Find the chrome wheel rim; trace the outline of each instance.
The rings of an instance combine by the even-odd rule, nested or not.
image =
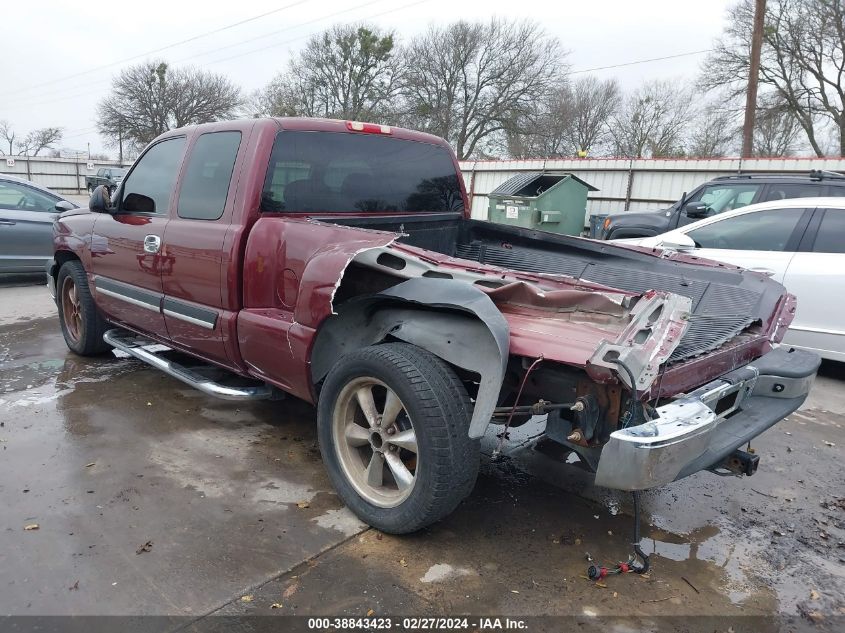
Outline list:
[[[61,292],[62,302],[62,310],[65,327],[69,337],[75,342],[79,341],[81,337],[83,329],[83,324],[77,287],[74,281],[71,277],[66,277],[63,283]]]
[[[370,377],[359,377],[344,386],[335,403],[332,422],[332,441],[342,469],[347,479],[359,495],[374,505],[387,508],[398,506],[409,497],[414,487],[419,466],[417,440],[415,430],[404,404],[395,392],[380,380]]]

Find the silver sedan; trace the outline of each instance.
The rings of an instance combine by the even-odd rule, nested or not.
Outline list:
[[[9,175],[0,175],[0,273],[36,273],[43,272],[46,261],[52,256],[52,225],[55,218],[63,211],[78,208],[76,204],[35,183]]]

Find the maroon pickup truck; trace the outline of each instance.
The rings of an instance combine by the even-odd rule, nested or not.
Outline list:
[[[117,348],[207,393],[227,399],[281,398],[285,393],[316,404],[319,441],[325,465],[340,496],[361,519],[387,532],[413,532],[451,512],[473,487],[479,465],[481,436],[495,423],[500,438],[535,416],[546,416],[544,442],[552,443],[596,473],[597,485],[635,491],[665,484],[704,469],[723,474],[753,474],[758,458],[740,448],[802,405],[820,363],[816,355],[777,346],[794,315],[794,298],[765,276],[674,252],[639,249],[473,220],[455,155],[442,139],[416,132],[366,123],[303,119],[263,119],[209,124],[166,132],[141,154],[112,197],[98,187],[88,208],[64,212],[54,226],[54,257],[47,269],[66,343],[77,354],[91,355]]]

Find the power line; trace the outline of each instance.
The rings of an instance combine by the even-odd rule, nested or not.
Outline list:
[[[265,46],[225,58],[211,61],[207,64],[221,63],[229,60],[265,50],[272,47],[288,44],[312,36],[312,32],[301,36]],[[89,94],[91,86],[110,83],[111,79],[88,84],[85,91],[79,94],[66,94],[54,99],[28,104],[29,107],[62,101]],[[373,0],[345,10],[337,11],[322,17],[299,24],[292,28],[304,26],[374,4],[382,0]],[[368,20],[412,7],[431,0],[417,0],[417,1],[364,17],[362,20]],[[63,138],[72,138],[89,134],[96,132],[97,127],[93,127],[88,131],[82,131],[78,134],[63,136]],[[202,55],[216,52],[216,50],[203,53]],[[264,35],[253,39],[263,39]],[[253,40],[246,40],[241,43],[247,43]]]
[[[282,42],[272,44],[224,58],[207,62],[208,65],[220,63],[248,55],[268,49],[286,44],[309,37],[309,33],[308,34]],[[417,0],[417,1],[391,9],[369,16],[363,19],[371,19],[409,8],[429,1],[431,0]],[[337,12],[342,13],[347,11]]]
[[[713,51],[715,49],[705,49],[703,50],[693,51],[689,52],[665,56],[634,61],[599,67],[575,70],[570,73],[572,75],[611,69],[647,63],[671,59],[708,53]]]
[[[79,132],[74,134],[68,135],[62,135],[62,140],[72,138],[76,138],[82,136],[87,136],[96,132],[97,128],[95,126],[90,128]]]
[[[715,49],[704,49],[689,52],[598,67],[574,70],[569,75],[574,75],[642,64],[708,53]],[[346,12],[374,4],[381,0],[374,0],[352,8],[330,14],[326,16],[287,28],[280,31],[263,35],[256,38],[249,39],[211,51],[207,51],[178,61],[177,63],[230,48],[273,35],[286,30],[303,26],[327,19]],[[110,83],[112,79],[108,79],[88,84],[85,91],[75,94],[64,94],[56,98],[43,101],[24,103],[30,107],[48,104],[86,95],[90,93],[90,87]],[[291,43],[306,38],[311,34],[301,36],[235,55],[208,62],[208,64],[216,64],[264,50],[273,47]],[[370,19],[393,12],[420,4],[430,0],[417,0],[419,1],[364,18]]]
[[[141,58],[161,52],[215,34],[258,20],[305,3],[309,0],[298,0],[292,3],[237,22],[228,24],[224,26],[171,44],[94,68],[19,89],[5,95],[6,97],[44,86],[72,79]]]
[[[190,59],[211,54],[236,46],[250,43],[256,40],[275,35],[284,31],[306,26],[375,4],[384,0],[370,0],[370,1],[317,18],[285,28],[275,32],[262,35],[255,38],[249,38],[227,46],[199,53],[189,57],[178,60],[174,63],[180,63]],[[91,87],[110,83],[113,79],[109,78],[88,83],[83,91],[69,94],[60,91],[51,91],[46,94],[58,95],[41,101],[29,102],[24,101],[23,105],[32,107],[54,103],[88,95]],[[231,56],[207,62],[208,65],[219,63],[265,50],[272,47],[280,46],[310,37],[314,33],[307,34],[247,51]],[[419,0],[415,2],[361,18],[363,20],[368,20],[424,3],[431,0]]]
[[[324,20],[328,17],[333,17],[372,5],[384,1],[382,0],[370,0],[370,1],[350,8],[335,12],[327,16],[318,18],[302,23],[290,26],[255,37],[244,40],[210,50],[205,51],[177,60],[173,63],[180,63],[200,57],[247,44],[291,30],[318,22]]]

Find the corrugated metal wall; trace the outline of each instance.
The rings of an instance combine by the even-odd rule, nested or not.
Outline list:
[[[472,198],[472,217],[486,220],[488,205],[487,194],[507,179],[519,173],[528,171],[571,172],[600,190],[589,194],[585,227],[591,214],[652,209],[668,206],[679,199],[682,194],[717,176],[733,174],[740,170],[749,173],[807,173],[812,169],[845,171],[845,159],[794,158],[790,159],[734,159],[545,159],[490,161],[462,161],[461,165],[467,189]]]
[[[788,159],[696,159],[692,160],[648,159],[546,159],[460,162],[468,191],[472,196],[472,216],[479,219],[486,219],[488,206],[487,194],[513,175],[528,171],[570,172],[596,187],[600,190],[589,194],[586,215],[633,210],[651,209],[667,206],[700,184],[717,176],[735,173],[739,170],[751,173],[807,173],[811,168],[845,172],[845,158],[829,159],[792,158]],[[117,161],[94,161],[40,157],[0,156],[0,173],[7,173],[31,180],[61,193],[83,193],[85,189],[85,176],[94,174],[99,167],[118,166]]]
[[[67,159],[40,157],[0,156],[0,173],[13,175],[30,180],[63,194],[76,194],[85,192],[85,175],[94,175],[99,167],[114,166],[119,166],[118,161],[98,161],[90,162],[84,159]]]

